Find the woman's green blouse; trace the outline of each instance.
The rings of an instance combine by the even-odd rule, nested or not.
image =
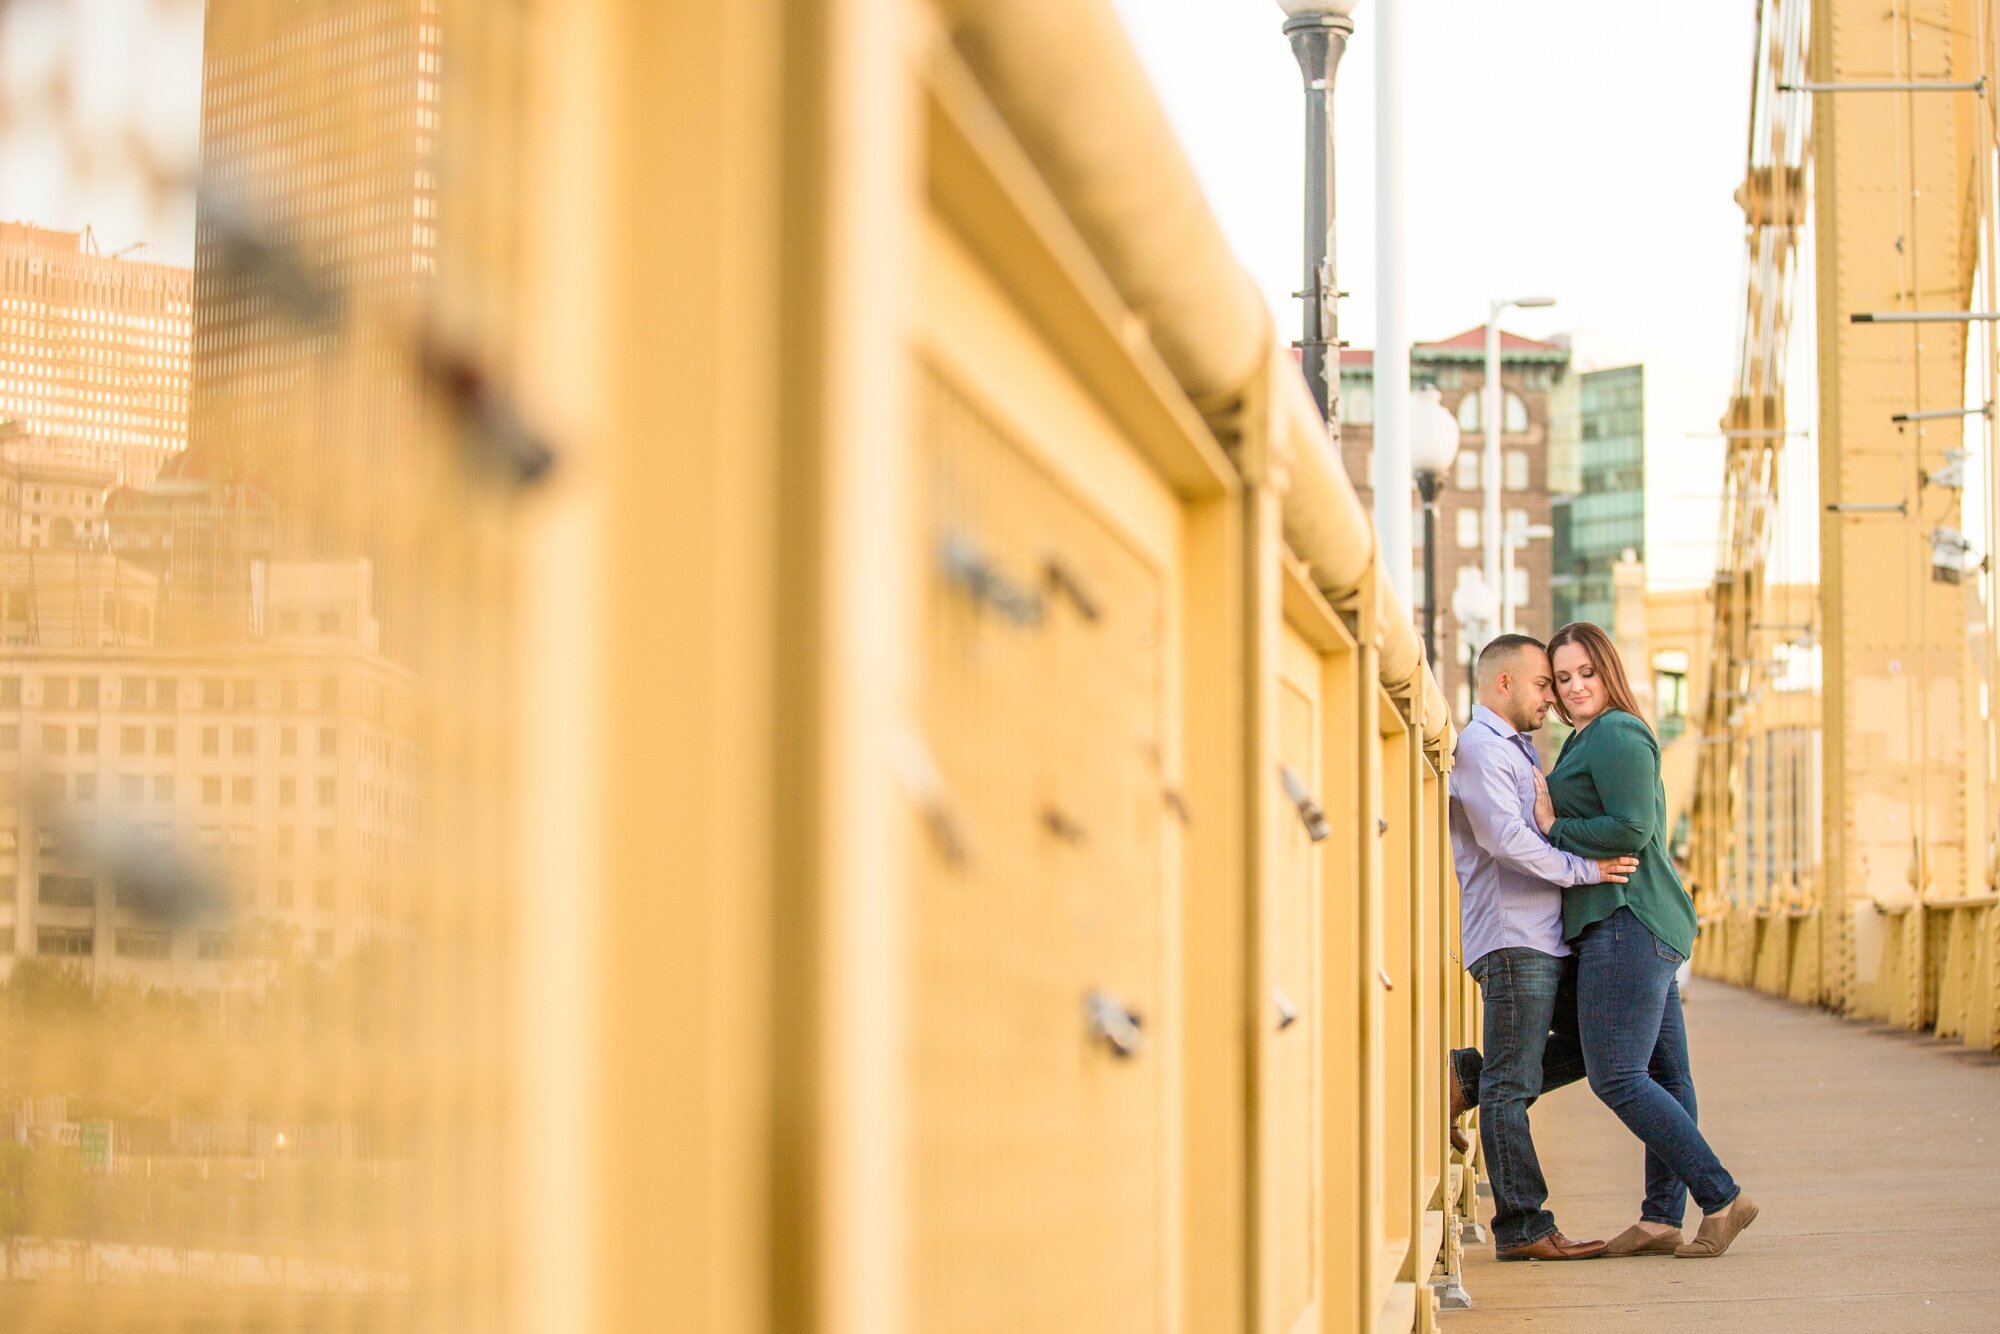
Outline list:
[[[1691,952],[1697,928],[1693,904],[1667,853],[1664,792],[1658,741],[1646,723],[1629,712],[1610,710],[1567,738],[1547,782],[1558,817],[1547,835],[1556,847],[1586,857],[1637,856],[1640,864],[1627,883],[1579,886],[1563,891],[1565,937],[1574,941],[1586,928],[1627,906],[1655,936],[1686,958]]]

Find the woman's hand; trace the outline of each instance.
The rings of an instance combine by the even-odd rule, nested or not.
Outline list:
[[[1546,836],[1552,827],[1556,817],[1552,801],[1544,777],[1540,771],[1536,770],[1533,775],[1536,795],[1534,812],[1537,825],[1540,831]]]

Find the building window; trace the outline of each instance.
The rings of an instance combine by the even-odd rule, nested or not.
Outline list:
[[[1479,549],[1480,545],[1481,514],[1477,508],[1469,505],[1456,511],[1456,545],[1461,550]]]
[[[322,777],[318,783],[318,804],[323,807],[333,806],[336,802],[336,780],[330,777]]]
[[[119,784],[119,793],[121,800],[135,803],[144,799],[145,780],[142,775],[120,775]]]
[[[333,881],[324,879],[316,881],[314,899],[316,909],[331,912],[335,906],[335,886]]]
[[[1527,570],[1516,566],[1509,571],[1509,588],[1511,605],[1517,609],[1528,607],[1530,603],[1530,584]]]
[[[93,754],[97,753],[98,729],[93,726],[82,726],[78,728],[77,739],[77,750],[79,754]]]
[[[330,757],[337,753],[337,730],[332,727],[320,727],[318,741],[318,754]]]
[[[1504,486],[1508,491],[1524,491],[1529,488],[1530,470],[1528,452],[1520,450],[1506,450],[1503,456],[1505,468]]]
[[[1476,493],[1482,490],[1481,470],[1483,459],[1482,452],[1477,447],[1468,445],[1460,449],[1455,461],[1456,477],[1455,485],[1461,492]]]
[[[220,754],[220,728],[213,726],[207,726],[202,729],[202,754],[209,756],[215,756]]]
[[[221,777],[204,777],[201,781],[202,801],[204,805],[219,805],[222,797],[222,782]]]
[[[121,684],[120,702],[127,708],[144,708],[147,703],[147,689],[148,683],[146,678],[125,678]]]
[[[96,797],[98,780],[96,774],[78,774],[76,778],[76,798],[80,801],[94,801]]]
[[[44,926],[37,929],[37,954],[49,957],[89,957],[93,951],[93,931],[88,928],[77,928]]]
[[[163,726],[155,728],[155,754],[172,755],[176,748],[175,729],[170,726]]]
[[[294,756],[297,752],[297,729],[293,727],[283,727],[280,732],[280,743],[279,752],[281,756]]]
[[[295,806],[296,796],[296,780],[290,777],[281,777],[278,782],[278,806],[289,808]]]
[[[60,726],[43,726],[42,749],[45,754],[67,754],[68,742],[67,728]]]
[[[77,708],[97,708],[99,703],[99,679],[94,677],[85,677],[77,679]]]
[[[237,755],[247,755],[255,752],[255,738],[254,729],[249,727],[236,727],[234,731],[232,741],[232,752]]]
[[[1529,416],[1527,407],[1523,399],[1512,391],[1506,391],[1503,415],[1503,434],[1523,434],[1529,430]]]
[[[1373,402],[1372,385],[1356,383],[1350,386],[1342,386],[1339,410],[1339,418],[1342,424],[1354,426],[1373,426]]]
[[[153,800],[158,803],[171,803],[174,799],[174,778],[169,775],[156,775],[153,780]]]
[[[38,899],[41,904],[60,907],[89,908],[95,904],[95,885],[91,878],[44,874],[39,877]]]
[[[162,709],[171,709],[177,706],[177,690],[174,678],[158,678],[155,685],[154,707]]]
[[[1664,650],[1653,656],[1655,712],[1660,741],[1670,741],[1683,734],[1686,729],[1688,656],[1685,650]]]
[[[0,705],[11,706],[19,706],[21,702],[21,677],[12,675],[0,677]]]
[[[316,831],[316,839],[317,851],[323,855],[332,855],[335,850],[335,830],[331,827],[319,827]]]
[[[232,780],[232,804],[241,805],[251,804],[254,800],[254,779],[250,777],[237,777]]]
[[[234,683],[233,692],[233,706],[240,709],[254,707],[255,701],[255,681],[242,680]]]
[[[120,749],[122,754],[135,755],[144,754],[144,728],[136,726],[127,726],[120,729]]]
[[[123,958],[156,960],[169,958],[171,938],[169,932],[149,930],[121,929],[116,932],[115,943],[116,953]]]
[[[207,961],[227,961],[235,958],[237,953],[236,939],[232,933],[210,931],[200,933],[197,942],[198,958]]]
[[[53,676],[44,678],[42,693],[42,702],[45,709],[61,709],[69,707],[70,683],[67,677]]]
[[[1473,433],[1481,430],[1483,393],[1477,389],[1464,395],[1459,402],[1456,414],[1462,432]]]
[[[221,679],[204,679],[202,684],[203,694],[203,707],[219,709],[225,706],[225,684]]]

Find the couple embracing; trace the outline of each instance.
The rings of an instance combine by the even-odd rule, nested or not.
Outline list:
[[[1451,834],[1462,893],[1463,958],[1481,988],[1484,1004],[1483,1048],[1452,1053],[1452,1118],[1476,1105],[1495,1205],[1494,1234],[1500,1260],[1660,1255],[1719,1257],[1758,1213],[1700,1134],[1676,974],[1692,949],[1696,926],[1693,905],[1667,854],[1659,744],[1637,706],[1615,647],[1599,626],[1581,622],[1562,627],[1546,647],[1528,636],[1504,635],[1487,644],[1477,663],[1478,704],[1458,743],[1450,783]],[[1540,1094],[1581,1078],[1646,1146],[1644,1192],[1638,1221],[1612,1241],[1572,1241],[1557,1230],[1529,1127],[1528,1108]],[[1545,781],[1530,738],[1553,707],[1574,729]],[[1690,1192],[1705,1217],[1691,1242],[1683,1237],[1682,1220]]]

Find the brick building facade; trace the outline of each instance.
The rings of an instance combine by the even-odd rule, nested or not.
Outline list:
[[[1462,446],[1438,499],[1438,647],[1442,679],[1461,719],[1469,710],[1465,651],[1450,611],[1452,591],[1482,565],[1481,453],[1483,449],[1484,325],[1438,342],[1415,344],[1411,354],[1412,385],[1435,384],[1460,427]],[[1529,526],[1551,524],[1553,495],[1575,490],[1575,393],[1568,346],[1502,332],[1502,515]],[[1348,349],[1340,357],[1340,405],[1342,461],[1365,503],[1372,504],[1371,484],[1375,389],[1372,352]],[[1552,554],[1550,541],[1538,539],[1516,554],[1512,590],[1517,630],[1545,639],[1556,629],[1551,591]],[[1412,534],[1418,548],[1413,600],[1420,610],[1423,600],[1421,506],[1412,492]]]

